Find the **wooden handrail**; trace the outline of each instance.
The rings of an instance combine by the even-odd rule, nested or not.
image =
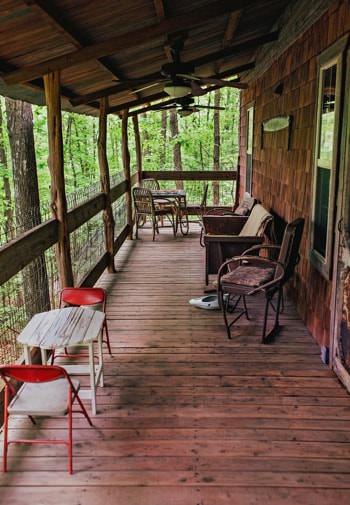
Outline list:
[[[211,181],[230,180],[228,181],[236,180],[237,173],[236,170],[224,171],[226,170],[218,171],[209,170],[201,171],[194,171],[190,170],[180,171],[167,171],[142,171],[142,179],[153,178],[160,180],[170,180],[174,181],[179,180],[187,180],[191,181],[200,180],[198,181],[204,180]]]
[[[6,282],[58,241],[58,223],[56,219],[51,219],[20,235],[0,248],[0,286]],[[162,180],[235,180],[237,171],[142,171],[143,178],[153,177]],[[100,212],[105,208],[105,197],[103,193],[98,193],[97,195],[68,211],[67,215],[68,233],[73,232]],[[136,172],[130,177],[130,182],[123,180],[111,188],[111,202],[114,202],[128,191],[129,184],[132,186],[137,183],[138,177]],[[93,279],[97,280],[96,275],[103,272],[104,254],[83,280],[84,285]],[[114,245],[114,255],[118,251],[127,236],[131,231],[130,226],[126,225],[115,240]]]
[[[57,242],[58,238],[58,223],[56,219],[51,219],[23,233],[0,248],[0,285],[2,285]],[[97,195],[68,211],[67,216],[68,229],[69,233],[73,232],[100,212],[105,208],[105,198],[102,192]],[[113,202],[125,194],[128,186],[125,180],[111,188],[111,201]],[[135,173],[132,178],[135,178]]]

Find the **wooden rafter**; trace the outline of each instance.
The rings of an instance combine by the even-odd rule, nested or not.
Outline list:
[[[233,40],[238,27],[239,22],[242,15],[243,10],[237,10],[229,14],[227,24],[224,33],[222,45],[223,49],[224,49],[230,46]],[[225,60],[221,60],[216,62],[216,70],[219,72]]]
[[[3,76],[6,83],[11,85],[26,82],[56,70],[60,70],[71,67],[90,60],[97,59],[117,53],[119,50],[134,47],[173,32],[180,30],[185,30],[201,24],[232,11],[239,10],[250,3],[255,3],[256,0],[216,0],[205,7],[197,8],[191,10],[183,14],[169,17],[158,23],[116,36],[106,40],[89,45],[77,50],[36,64],[30,65],[16,71],[8,73]]]
[[[159,100],[170,97],[164,92],[160,92],[153,95],[145,97],[145,98],[115,106],[110,108],[109,113],[119,113],[126,108],[130,108],[143,105],[147,105],[147,110],[145,109],[140,110],[136,113],[144,112],[148,110],[152,110],[152,102]],[[254,68],[255,64],[253,61],[240,67],[236,67],[225,71],[215,77],[221,78],[225,78],[229,77],[238,73],[237,69],[242,72]],[[219,87],[214,86],[207,88],[206,92],[213,91]],[[167,105],[173,103],[175,99],[170,99],[162,104]],[[134,115],[134,111],[130,111],[129,114],[130,116]]]
[[[242,15],[242,10],[238,10],[230,13],[224,34],[223,41],[223,48],[227,47],[231,44],[233,40],[238,27],[239,22]]]
[[[108,96],[117,94],[120,92],[125,91],[126,87],[130,85],[129,83],[122,83],[122,84],[114,86],[85,95],[77,97],[71,100],[72,105],[76,106],[84,104],[88,104],[104,96]],[[254,68],[255,64],[254,62],[250,62],[232,68],[220,73],[214,75],[219,78],[231,77],[230,76],[241,73]],[[155,73],[140,78],[141,85],[146,84],[155,80],[156,79],[161,77],[160,73]],[[145,97],[146,100],[149,97]]]
[[[157,16],[158,20],[160,21],[165,18],[166,14],[166,12],[164,2],[163,0],[153,0],[153,2]]]
[[[278,39],[279,32],[270,32],[270,33],[257,37],[248,40],[243,43],[236,44],[216,52],[207,54],[202,57],[189,61],[194,67],[199,67],[218,60],[221,60],[225,57],[231,57],[245,52],[258,47],[264,44],[269,43]],[[127,83],[123,83],[81,96],[71,101],[72,105],[76,106],[88,103],[102,97],[117,94],[130,88],[131,85],[128,81]],[[159,71],[145,76],[141,76],[138,80],[141,85],[154,82],[158,79],[163,78]],[[239,70],[239,66],[235,73],[243,72],[244,70]]]
[[[139,115],[139,114],[154,110],[158,110],[155,108],[160,104],[165,106],[170,105],[174,103],[174,98],[169,99],[158,104],[151,104],[145,107],[144,107],[130,111],[128,115],[131,117]],[[207,93],[214,91],[221,88],[221,86],[212,86],[205,89],[206,94]],[[111,109],[111,112],[113,112],[113,109]],[[169,96],[167,95],[165,94],[165,96]]]
[[[81,49],[92,42],[85,34],[83,36],[80,31],[69,22],[52,2],[48,2],[44,0],[22,0],[26,5],[37,11],[40,16],[69,42],[77,49]],[[110,61],[110,59],[104,57],[96,60],[102,69],[112,75],[112,77],[121,80],[125,77],[114,62]],[[133,92],[132,94],[136,96]]]
[[[28,82],[22,85],[28,88],[32,89],[40,93],[44,93],[44,85],[43,80],[40,78]],[[67,87],[61,86],[60,91],[61,89],[61,96],[69,100],[73,100],[79,98],[79,96],[73,92]],[[1,77],[4,73],[14,71],[18,68],[13,65],[8,63],[0,60],[0,73]],[[99,104],[93,101],[89,102],[89,107],[96,109],[98,110]]]

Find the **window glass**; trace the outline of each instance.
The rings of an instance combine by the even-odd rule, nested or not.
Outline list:
[[[251,193],[252,187],[252,179],[253,157],[252,155],[253,151],[253,143],[254,121],[254,107],[252,106],[247,109],[247,134],[246,165],[246,181],[245,188],[246,192]]]
[[[334,139],[335,133],[336,86],[337,84],[337,65],[335,64],[322,70],[320,77],[322,85],[320,92],[318,105],[319,109],[319,124],[318,147],[316,152],[318,152],[318,161],[316,167],[316,172],[314,214],[314,231],[313,248],[321,257],[326,258],[327,252],[327,243],[329,231],[328,227],[329,223],[330,206],[333,205],[330,196],[331,174],[333,162]]]
[[[315,206],[314,238],[314,247],[316,251],[324,257],[326,256],[327,232],[328,224],[329,195],[330,179],[330,170],[324,168],[318,167],[317,170],[316,195]]]
[[[331,166],[334,141],[335,117],[335,104],[336,82],[337,66],[334,65],[323,71],[323,86],[321,100],[320,134],[319,157],[322,161],[328,162]]]

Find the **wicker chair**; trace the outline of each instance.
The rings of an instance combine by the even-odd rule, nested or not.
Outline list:
[[[248,216],[251,212],[255,204],[257,203],[255,198],[252,197],[249,193],[245,193],[244,197],[240,204],[231,210],[219,207],[204,211],[201,215],[200,223],[201,227],[200,240],[200,246],[205,247],[204,241],[203,239],[205,231],[203,221],[203,216]]]
[[[149,189],[141,187],[135,187],[133,190],[133,194],[135,209],[136,240],[138,237],[138,231],[140,224],[145,222],[145,220],[149,219],[151,223],[153,232],[153,241],[155,240],[155,236],[159,231],[158,218],[166,216],[169,220],[173,229],[174,238],[176,235],[176,211],[174,206],[170,205],[159,207],[155,206],[151,191]]]
[[[148,178],[146,179],[142,179],[141,184],[142,187],[151,190],[159,190],[160,188],[159,181],[153,178]]]
[[[203,216],[203,223],[205,232],[204,237],[204,243],[206,250],[206,263],[205,280],[207,286],[210,274],[217,274],[220,267],[228,258],[240,255],[251,246],[263,243],[265,235],[270,232],[273,217],[262,205],[258,204],[253,207],[252,213],[248,216],[230,215],[211,215],[207,214]]]
[[[262,336],[262,343],[268,343],[273,339],[280,329],[279,318],[284,285],[292,276],[300,258],[299,251],[304,225],[304,219],[298,218],[286,226],[281,245],[256,245],[247,250],[243,255],[232,258],[225,262],[219,269],[217,282],[219,299],[222,310],[228,338],[231,339],[231,327],[243,314],[249,320],[246,298],[261,293],[265,293],[265,306]],[[267,333],[267,323],[269,307],[275,309],[275,319],[272,329]],[[258,255],[262,250],[274,253],[278,252],[277,261]],[[234,312],[241,301],[244,308],[229,323],[228,314]],[[277,295],[276,308],[273,304],[273,297]]]

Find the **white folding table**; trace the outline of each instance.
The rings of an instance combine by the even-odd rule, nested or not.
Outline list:
[[[81,397],[91,399],[92,405],[92,414],[96,416],[96,385],[103,387],[103,363],[102,340],[102,330],[105,318],[105,313],[87,308],[79,307],[67,307],[36,314],[18,336],[18,342],[22,344],[24,348],[25,363],[31,364],[31,357],[30,348],[39,347],[41,351],[42,363],[47,365],[47,351],[78,346],[88,348],[89,364],[73,364],[63,365],[69,374],[76,375],[90,375],[90,389],[83,389],[79,392]],[[98,365],[94,364],[94,345],[96,341],[98,349]]]

